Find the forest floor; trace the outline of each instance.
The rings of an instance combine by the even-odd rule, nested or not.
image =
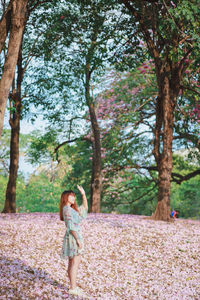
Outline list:
[[[88,299],[129,300],[141,300],[145,299],[152,300],[181,300],[200,299],[200,220],[191,220],[177,219],[171,223],[150,220],[144,216],[133,215],[97,214],[88,213],[87,218],[82,221],[82,228],[85,244],[85,253],[82,257],[77,278],[77,284],[89,295]],[[60,256],[65,230],[65,223],[59,220],[58,214],[50,213],[33,213],[19,214],[0,214],[0,299],[31,299],[36,300],[53,299],[81,299],[83,298],[68,295],[69,281],[67,275],[67,267],[68,261],[61,260]]]

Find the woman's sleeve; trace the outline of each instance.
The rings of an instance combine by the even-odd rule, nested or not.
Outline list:
[[[64,208],[63,212],[63,216],[66,226],[68,230],[68,232],[71,230],[75,231],[77,230],[73,220],[73,214],[70,208]]]
[[[88,209],[87,211],[84,206],[83,207],[83,203],[80,207],[79,205],[79,209],[81,217],[86,218],[87,216]]]

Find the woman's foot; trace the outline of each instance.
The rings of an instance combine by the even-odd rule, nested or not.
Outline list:
[[[84,293],[83,289],[82,289],[78,286],[76,286],[77,289],[83,293]]]
[[[82,289],[77,286],[73,289],[69,289],[68,293],[69,291],[69,294],[81,296],[85,296],[85,295]]]

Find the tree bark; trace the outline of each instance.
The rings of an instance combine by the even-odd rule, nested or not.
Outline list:
[[[9,41],[8,48],[4,65],[3,72],[0,82],[0,137],[1,137],[3,126],[6,105],[9,93],[13,80],[16,66],[18,58],[19,50],[25,25],[26,19],[26,8],[28,0],[13,0],[12,3],[11,21],[11,25]]]
[[[93,146],[93,153],[92,168],[91,189],[91,198],[89,211],[95,213],[99,213],[100,211],[101,192],[102,188],[101,164],[101,149],[100,134],[100,130],[97,119],[93,101],[92,97],[90,97],[90,76],[91,74],[89,68],[89,64],[86,64],[86,81],[85,94],[86,100],[89,110],[90,117],[93,135],[94,136],[94,140],[92,144]]]
[[[0,53],[1,53],[4,47],[6,38],[10,29],[11,21],[11,16],[12,2],[14,1],[10,1],[10,2],[2,17],[0,21]],[[5,9],[4,7],[3,9]]]
[[[6,196],[4,208],[2,212],[3,213],[15,213],[16,211],[16,187],[17,175],[19,159],[19,141],[20,123],[19,102],[20,102],[17,95],[13,97],[16,102],[15,101],[15,106],[18,111],[13,113],[11,133],[10,152],[10,161],[9,174],[9,178],[6,191]]]
[[[154,156],[157,164],[158,170],[158,199],[157,206],[152,218],[156,220],[170,221],[170,193],[171,187],[172,161],[172,149],[173,133],[174,111],[175,106],[176,98],[170,88],[170,83],[169,76],[168,72],[164,71],[164,74],[162,74],[159,81],[160,88],[156,106],[156,123],[154,145]]]
[[[16,187],[17,177],[19,162],[19,144],[20,126],[21,106],[22,108],[21,97],[21,87],[23,78],[22,59],[22,44],[21,44],[17,66],[18,71],[17,78],[17,88],[16,93],[14,86],[15,82],[13,80],[13,90],[10,96],[13,103],[13,110],[10,114],[11,135],[10,148],[10,161],[9,174],[9,178],[6,191],[6,197],[4,207],[2,213],[16,213]]]
[[[91,212],[95,213],[99,213],[100,211],[101,192],[102,188],[101,163],[101,150],[100,135],[100,131],[96,117],[96,116],[93,105],[90,104],[89,108],[93,134],[94,136],[94,140],[92,144],[93,150],[92,170],[91,187]]]

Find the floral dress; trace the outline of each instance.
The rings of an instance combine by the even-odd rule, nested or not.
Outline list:
[[[71,258],[76,255],[80,255],[84,254],[84,241],[81,230],[80,224],[85,217],[86,219],[87,213],[87,211],[83,205],[79,206],[78,208],[80,212],[80,214],[70,206],[64,206],[63,209],[63,218],[65,222],[65,224],[67,228],[66,233],[65,233],[62,247],[61,256],[62,259],[66,259],[69,257]],[[71,230],[76,231],[76,233],[82,245],[82,247],[80,250],[77,244],[76,240],[70,231]]]

